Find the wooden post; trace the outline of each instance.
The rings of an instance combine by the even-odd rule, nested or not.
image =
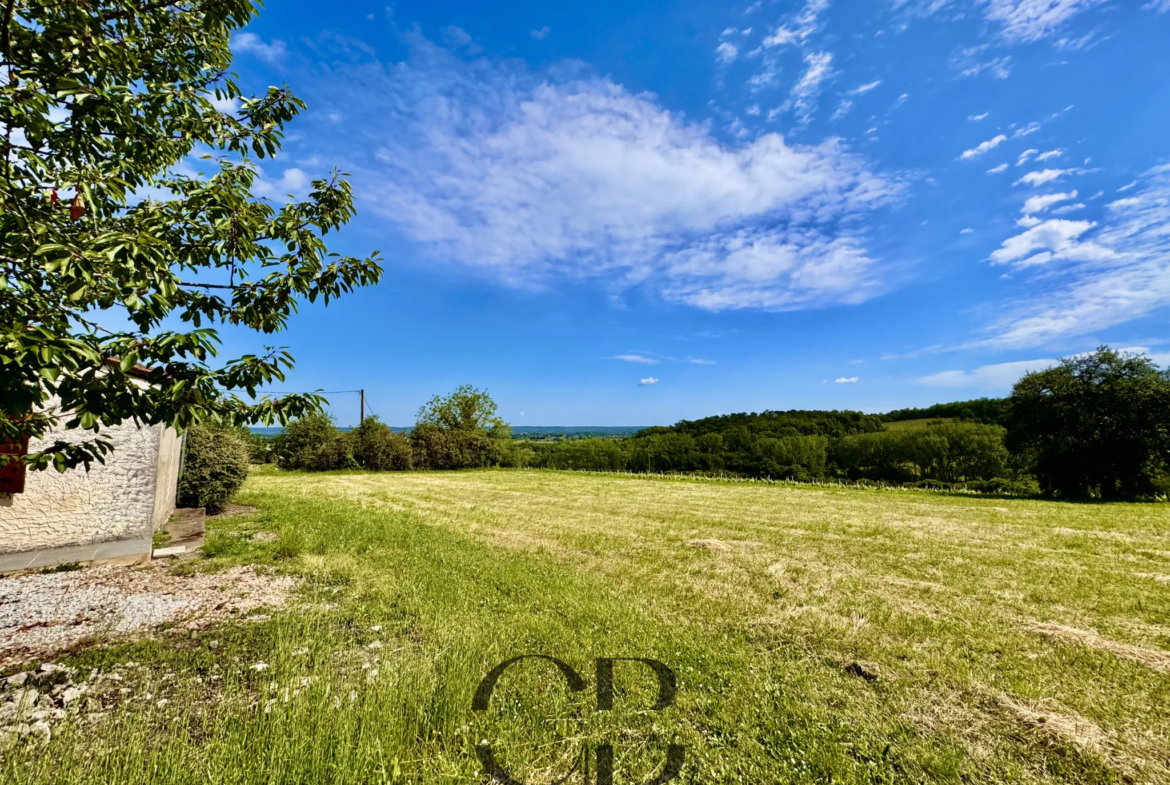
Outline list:
[[[365,418],[364,413],[365,406],[364,405],[364,388],[359,391],[360,395],[360,415],[359,426],[363,423]]]

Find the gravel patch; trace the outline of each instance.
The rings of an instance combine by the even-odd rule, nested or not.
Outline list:
[[[77,571],[46,574],[28,574],[0,580],[0,668],[31,660],[48,658],[87,639],[115,640],[143,633],[160,624],[171,623],[186,628],[198,628],[221,619],[244,614],[261,607],[284,604],[296,585],[294,578],[259,574],[251,567],[239,567],[213,574],[171,575],[166,564],[156,563],[137,568],[102,566]]]

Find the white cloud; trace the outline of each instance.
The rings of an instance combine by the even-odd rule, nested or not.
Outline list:
[[[1005,242],[1003,256],[1021,258],[1034,250],[1067,260],[1067,264],[1030,279],[1025,296],[1006,305],[1003,315],[990,326],[991,336],[979,343],[986,346],[1015,347],[1038,345],[1060,338],[1094,333],[1170,306],[1170,168],[1163,167],[1150,172],[1144,185],[1133,197],[1112,202],[1100,226],[1086,222],[1059,222],[1051,226],[1046,249],[1040,247],[1035,238]],[[1096,230],[1088,241],[1080,240],[1091,229]]]
[[[472,36],[460,27],[452,25],[444,28],[441,31],[442,38],[447,45],[453,49],[458,49],[472,42]]]
[[[1051,182],[1069,174],[1073,173],[1074,170],[1048,169],[1038,171],[1034,171],[1026,174],[1014,183],[1016,185],[1023,183],[1035,187]]]
[[[859,381],[859,377],[840,377],[834,380],[834,383],[839,384],[855,384]]]
[[[791,90],[792,102],[795,109],[802,121],[807,122],[816,107],[815,99],[820,90],[821,83],[833,74],[831,65],[833,57],[831,53],[825,52],[807,54],[804,61],[808,67],[801,77]]]
[[[624,354],[615,356],[609,359],[614,359],[643,364],[658,364],[658,360],[635,354]]]
[[[1027,125],[1016,130],[1013,135],[1013,138],[1018,138],[1030,135],[1040,130],[1041,126],[1040,122],[1032,122]]]
[[[225,114],[235,114],[239,108],[239,99],[234,97],[226,98],[216,98],[214,94],[209,94],[208,99],[214,108],[219,112]]]
[[[1065,152],[1063,149],[1056,149],[1044,152],[1038,155],[1036,159],[1038,161],[1043,161],[1063,156]]]
[[[1017,161],[1017,166],[1021,166],[1028,161],[1039,152],[1037,149],[1028,149],[1020,154]]]
[[[249,32],[242,32],[232,36],[231,47],[233,53],[248,53],[271,65],[280,62],[287,54],[287,45],[279,39],[273,39],[271,43],[265,43],[257,34]]]
[[[837,109],[830,119],[835,121],[845,117],[852,109],[854,105],[853,101],[844,98],[840,103]]]
[[[475,268],[509,285],[531,287],[561,279],[603,275],[619,285],[643,285],[671,300],[713,309],[745,308],[790,309],[863,301],[883,290],[878,261],[868,254],[856,218],[900,194],[900,186],[875,175],[838,140],[794,147],[774,132],[734,146],[717,141],[706,127],[665,111],[650,94],[633,95],[620,86],[569,63],[535,74],[520,62],[468,61],[418,39],[411,60],[389,67],[339,66],[334,90],[344,78],[361,99],[350,103],[369,120],[354,119],[351,127],[368,129],[369,138],[344,140],[351,157],[368,148],[376,154],[362,166],[354,166],[356,192],[365,195],[367,208],[396,225],[434,259]]]
[[[960,158],[966,160],[980,156],[1002,144],[1007,138],[1005,135],[1001,134],[980,144],[974,148],[966,150],[961,154]]]
[[[997,79],[1003,80],[1008,78],[1011,73],[1011,56],[1001,56],[985,62],[978,62],[968,67],[964,68],[961,72],[963,76],[973,77],[978,75],[984,71],[988,71]]]
[[[1009,167],[1007,163],[1003,163],[988,170],[988,174],[997,174],[1006,171]]]
[[[1001,247],[990,255],[994,264],[1015,263],[1015,267],[1028,267],[1057,260],[1090,261],[1101,261],[1114,256],[1114,251],[1092,242],[1080,242],[1079,238],[1098,224],[1088,221],[1073,221],[1065,219],[1050,219],[1030,227],[1020,234],[1005,240]]]
[[[1109,1],[1107,0],[987,0],[986,17],[1002,25],[1001,36],[1009,43],[1026,43],[1039,40],[1060,30],[1067,21],[1079,13]]]
[[[254,190],[257,195],[271,199],[281,199],[287,197],[290,193],[294,196],[303,196],[305,188],[309,181],[308,175],[299,168],[291,167],[283,171],[280,180],[274,181],[266,179],[261,171],[254,184]]]
[[[971,115],[968,117],[968,121],[973,122],[977,122],[981,121],[989,116],[990,112],[985,112],[978,115]]]
[[[959,234],[964,235],[972,233],[975,231],[973,228],[964,228]]]
[[[687,361],[693,364],[704,365],[714,365],[717,363],[711,360],[699,358],[692,358]]]
[[[1052,210],[1053,214],[1063,214],[1086,208],[1085,203],[1075,203],[1073,204],[1063,205]]]
[[[877,81],[862,85],[850,91],[850,95],[859,95],[864,94],[876,88],[882,84],[882,80],[875,80]]]
[[[1138,181],[1136,180],[1124,186],[1118,188],[1116,192],[1124,192],[1130,190],[1136,186]],[[1170,0],[1167,0],[1168,3]]]
[[[1078,191],[1074,190],[1066,193],[1058,193],[1034,196],[1027,199],[1023,207],[1022,212],[1029,215],[1045,211],[1053,205],[1063,201],[1068,201],[1077,197]]]
[[[540,40],[546,39],[550,31],[550,27],[546,25],[538,30],[535,29],[530,31],[530,34],[533,39]]]
[[[725,41],[719,44],[715,51],[717,59],[724,64],[732,63],[736,58],[738,54],[738,49],[735,45]]]
[[[649,386],[656,385],[660,380],[657,378],[651,376],[640,380],[640,386]]]
[[[1143,6],[1144,9],[1150,10],[1154,10],[1158,13],[1163,13],[1170,12],[1170,0],[1152,0]]]
[[[970,371],[958,370],[945,371],[918,378],[918,382],[929,386],[1005,390],[1010,389],[1024,374],[1049,368],[1057,364],[1055,359],[1041,359],[994,364],[983,366]]]

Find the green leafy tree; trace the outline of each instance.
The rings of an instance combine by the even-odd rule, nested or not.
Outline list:
[[[1152,491],[1154,479],[1170,460],[1170,373],[1161,371],[1147,358],[1102,347],[1090,354],[1063,359],[1057,367],[1026,375],[1014,386],[1010,399],[1009,448],[1029,459],[1044,492],[1076,497],[1098,495],[1105,499],[1138,495]]]
[[[497,466],[505,462],[510,449],[511,429],[497,414],[497,406],[487,392],[465,385],[446,396],[435,396],[419,410],[411,436],[414,455],[413,462],[417,468],[452,469]]]
[[[281,146],[284,126],[304,107],[284,86],[247,99],[230,73],[230,36],[257,15],[252,0],[5,0],[0,11],[0,127],[4,169],[0,179],[0,407],[0,443],[41,436],[60,423],[92,432],[92,438],[56,441],[24,458],[33,468],[87,466],[111,449],[100,428],[125,421],[186,427],[209,420],[283,422],[319,407],[324,400],[311,394],[249,402],[237,394],[283,379],[293,360],[283,347],[216,363],[217,325],[242,326],[265,334],[281,331],[300,301],[330,300],[381,278],[376,254],[362,260],[329,253],[323,237],[352,219],[351,187],[339,173],[314,181],[307,199],[277,207],[253,196],[257,171],[249,159],[271,157]],[[176,165],[199,153],[208,158],[209,177],[176,175]],[[151,368],[147,385],[130,375],[138,362]],[[212,102],[239,99],[239,111],[225,114]]]

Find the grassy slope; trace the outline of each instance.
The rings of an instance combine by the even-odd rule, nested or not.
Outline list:
[[[684,782],[1055,782],[1170,781],[1170,674],[1132,658],[1170,649],[1170,584],[1148,576],[1170,576],[1170,506],[1076,505],[850,489],[822,489],[560,473],[502,471],[457,473],[270,475],[252,477],[241,501],[261,507],[259,518],[223,521],[224,529],[282,531],[275,544],[246,544],[237,537],[213,538],[214,564],[302,554],[279,564],[308,575],[307,604],[267,621],[217,631],[214,652],[205,640],[150,642],[79,654],[76,661],[97,666],[136,658],[151,674],[134,688],[153,694],[114,713],[95,741],[81,730],[59,734],[51,756],[19,751],[5,759],[4,777],[19,781],[174,782],[481,782],[473,744],[490,738],[522,781],[538,782],[568,770],[573,743],[614,743],[619,782],[645,782],[668,741],[689,745]],[[518,653],[558,655],[593,683],[591,662],[598,656],[650,656],[668,663],[681,677],[677,706],[649,713],[650,679],[632,666],[618,667],[619,693],[614,712],[593,712],[589,692],[569,696],[551,669],[536,665],[509,672],[486,714],[469,711],[474,687],[491,666]],[[1036,621],[1090,630],[1135,648],[1117,653],[1052,639],[1024,629]],[[873,682],[849,673],[855,660],[882,674]],[[729,551],[701,550],[687,541],[718,538]]]

